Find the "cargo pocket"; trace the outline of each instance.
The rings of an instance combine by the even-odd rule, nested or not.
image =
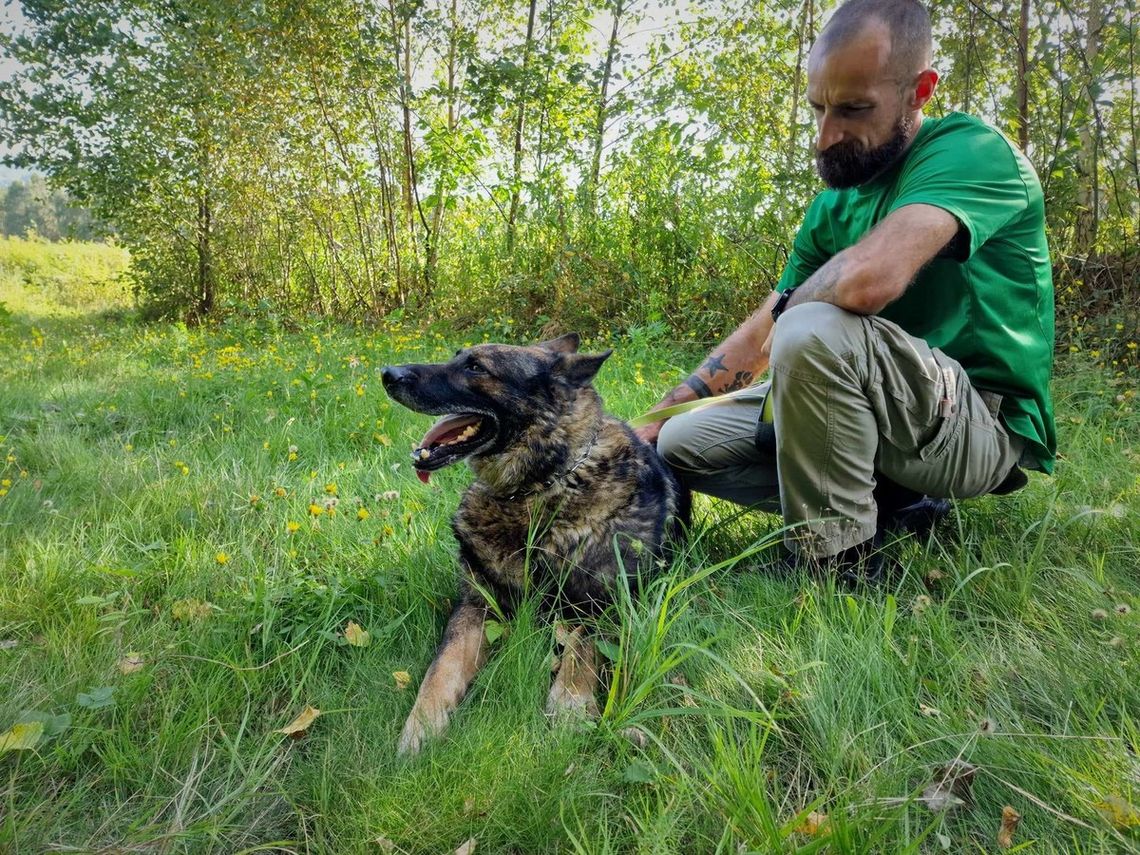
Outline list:
[[[937,409],[936,415],[937,425],[931,438],[918,448],[918,457],[925,462],[935,459],[945,452],[963,420],[957,417],[961,404],[960,397],[961,391],[954,368],[935,358],[939,369]]]

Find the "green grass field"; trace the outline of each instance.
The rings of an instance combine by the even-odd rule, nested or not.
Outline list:
[[[892,546],[908,572],[889,588],[848,594],[814,582],[767,578],[754,549],[780,522],[701,499],[689,553],[635,604],[622,604],[607,627],[612,682],[603,719],[589,728],[552,727],[543,715],[553,631],[529,603],[509,626],[446,734],[413,760],[397,759],[395,741],[441,632],[455,588],[449,517],[470,474],[456,467],[421,485],[405,461],[429,421],[388,404],[376,372],[383,363],[443,356],[471,336],[309,325],[297,333],[247,321],[213,327],[145,326],[68,304],[8,266],[0,280],[0,809],[0,852],[452,852],[474,838],[477,852],[995,852],[1005,806],[1022,815],[1009,852],[1123,852],[1140,850],[1140,427],[1131,380],[1066,360],[1056,384],[1063,456],[1055,478],[1037,477],[1018,495],[962,502],[936,541]],[[612,412],[633,417],[680,377],[698,354],[636,337],[590,344],[617,348],[597,382]],[[936,814],[928,807],[935,770],[959,758],[977,769],[955,792],[965,803]],[[300,739],[277,734],[309,704],[322,711]],[[350,620],[371,634],[367,647],[346,643]]]

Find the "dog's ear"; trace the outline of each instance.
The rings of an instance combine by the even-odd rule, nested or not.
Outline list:
[[[597,354],[586,354],[568,353],[559,355],[553,367],[554,374],[575,386],[585,386],[590,383],[602,365],[612,354],[612,348]]]
[[[570,354],[577,353],[580,343],[580,337],[578,333],[572,332],[550,340],[538,343],[536,346],[553,353],[566,353]]]

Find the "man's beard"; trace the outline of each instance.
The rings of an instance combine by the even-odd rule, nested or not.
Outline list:
[[[860,185],[872,179],[896,161],[907,147],[913,122],[909,115],[903,114],[897,121],[891,137],[879,147],[866,149],[857,140],[850,140],[832,145],[826,151],[816,153],[816,165],[818,174],[827,186],[833,189],[843,189]]]

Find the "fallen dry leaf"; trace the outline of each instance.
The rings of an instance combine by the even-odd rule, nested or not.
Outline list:
[[[44,721],[31,721],[15,724],[7,731],[0,735],[0,754],[13,750],[26,750],[34,748],[44,733]]]
[[[623,737],[638,748],[645,748],[648,743],[648,738],[644,731],[637,727],[628,727],[621,730],[620,733]]]
[[[397,690],[405,690],[410,685],[411,679],[410,673],[406,671],[397,671],[392,674]]]
[[[937,717],[941,715],[941,711],[939,709],[920,703],[919,706],[919,710],[922,715],[929,717]]]
[[[456,849],[454,855],[473,855],[476,847],[476,840],[473,836]]]
[[[829,822],[827,814],[819,811],[812,811],[796,829],[796,832],[813,837],[829,834],[828,822]]]
[[[1119,830],[1128,830],[1140,827],[1140,810],[1121,797],[1114,795],[1109,795],[1096,805],[1097,809],[1112,826]]]
[[[362,628],[360,625],[353,621],[349,621],[344,631],[344,637],[349,645],[359,647],[365,647],[369,646],[371,642],[370,633]]]
[[[304,733],[322,712],[317,708],[307,705],[305,708],[294,720],[284,727],[276,730],[274,732],[296,737]]]
[[[1002,813],[1001,824],[997,836],[998,845],[1003,849],[1009,849],[1013,844],[1013,836],[1021,820],[1021,815],[1013,808],[1007,805],[1003,808]]]
[[[932,812],[940,813],[963,804],[969,806],[972,802],[971,785],[978,768],[958,758],[935,770],[932,782],[924,790],[919,800]]]
[[[0,650],[6,650],[13,649],[18,646],[18,641],[14,639],[2,639],[0,642]]]
[[[134,673],[140,670],[144,667],[145,661],[141,654],[134,652],[128,652],[117,664],[118,670],[123,674],[129,674]]]
[[[373,842],[382,852],[396,852],[396,846],[394,842],[385,837],[381,836],[374,839]]]

